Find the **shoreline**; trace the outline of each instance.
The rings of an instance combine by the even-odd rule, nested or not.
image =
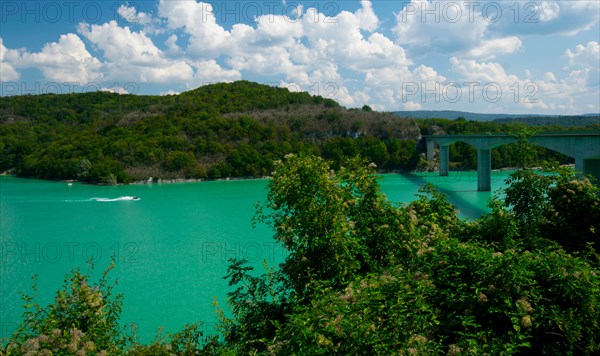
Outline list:
[[[207,178],[183,178],[161,179],[143,180],[139,180],[127,183],[107,184],[109,183],[94,183],[72,179],[49,179],[33,177],[22,177],[15,174],[3,172],[4,173],[0,173],[0,177],[9,177],[28,180],[36,180],[50,182],[57,182],[69,184],[76,183],[97,186],[115,186],[138,185],[169,184],[191,183],[212,182],[240,181],[253,180],[267,180],[273,178],[270,176],[244,177],[233,177],[213,179]]]
[[[212,179],[206,178],[182,178],[162,179],[160,178],[156,179],[152,177],[146,180],[140,180],[129,183],[119,183],[125,185],[141,185],[164,184],[193,183],[208,182],[240,181],[251,180],[262,180],[271,179],[271,176],[258,176],[254,177],[248,176],[250,177],[233,177]]]
[[[267,180],[272,179],[272,176],[258,176],[236,177],[219,178],[215,179],[205,178],[175,178],[165,179],[152,177],[146,180],[138,180],[127,183],[107,184],[109,183],[93,183],[71,179],[48,179],[32,177],[21,177],[15,174],[6,172],[1,172],[0,177],[12,177],[22,179],[27,179],[51,182],[58,182],[65,183],[69,185],[73,183],[101,186],[143,185],[168,184],[198,183],[207,182],[247,181],[252,180]],[[388,170],[375,172],[379,175],[394,174],[400,175],[405,174],[418,174],[427,173],[425,174],[439,173],[439,169],[433,170],[423,169],[421,170],[404,171],[398,170]],[[519,169],[515,167],[507,167],[505,168],[493,169],[492,172],[515,171]],[[478,171],[476,170],[451,170],[451,172],[466,172],[475,173]],[[539,168],[537,166],[534,170]]]

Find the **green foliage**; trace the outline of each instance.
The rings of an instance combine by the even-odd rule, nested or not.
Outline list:
[[[209,85],[175,96],[143,96],[94,93],[59,95],[20,96],[0,98],[0,172],[11,171],[21,176],[51,179],[77,179],[85,182],[110,184],[157,178],[215,178],[261,176],[269,175],[273,160],[278,159],[289,153],[317,154],[333,140],[331,150],[336,151],[337,138],[359,141],[359,152],[345,153],[336,158],[338,162],[358,154],[369,157],[384,169],[407,169],[415,152],[418,129],[413,121],[389,114],[343,109],[333,100],[244,81]],[[387,140],[402,140],[402,149],[391,152]],[[388,152],[395,154],[392,160]]]
[[[222,321],[223,337],[225,341],[231,345],[227,347],[239,353],[245,353],[251,350],[263,349],[274,336],[276,331],[286,320],[286,315],[289,311],[293,298],[284,286],[282,273],[266,266],[266,262],[264,263],[267,273],[257,277],[252,275],[253,267],[246,266],[247,261],[232,259],[225,278],[229,280],[229,285],[238,287],[233,291],[228,293],[228,302],[232,307],[234,318],[230,319],[221,316]]]
[[[510,133],[509,135],[515,138],[517,141],[515,145],[517,151],[518,163],[519,163],[517,167],[521,169],[526,169],[531,167],[531,165],[537,161],[535,146],[529,143],[529,139],[534,135],[535,135],[536,131],[524,128],[515,133]]]
[[[277,239],[291,252],[281,269],[281,293],[290,293],[283,317],[279,314],[265,335],[256,330],[253,343],[249,334],[229,339],[224,343],[244,353],[265,352],[280,354],[400,354],[431,353],[504,354],[527,353],[533,350],[547,354],[592,354],[600,351],[599,324],[600,281],[596,254],[587,250],[579,257],[574,257],[540,234],[544,229],[526,227],[548,212],[544,209],[528,212],[532,199],[544,207],[549,195],[540,194],[546,176],[529,176],[528,170],[519,172],[515,192],[530,189],[526,199],[514,200],[520,208],[507,210],[516,193],[509,191],[507,202],[492,201],[492,213],[472,223],[458,219],[455,208],[431,186],[424,186],[415,202],[403,207],[391,206],[380,193],[374,175],[359,161],[346,163],[335,173],[323,159],[308,157],[290,157],[278,166],[270,186],[270,194],[258,219],[272,224]],[[267,290],[274,284],[262,277],[236,290],[243,295],[254,295],[256,284]],[[592,202],[592,190],[576,195],[586,197],[579,202]],[[245,325],[246,319],[234,320],[229,325]],[[578,220],[564,220],[565,225],[572,228]],[[241,304],[240,300],[230,299],[234,309]]]
[[[290,252],[282,268],[292,289],[300,299],[312,293],[312,284],[316,282],[326,282],[339,289],[359,272],[380,270],[394,264],[406,254],[407,247],[400,236],[404,236],[403,230],[411,226],[411,218],[408,213],[396,209],[381,193],[375,177],[374,164],[367,165],[362,159],[347,160],[336,173],[325,160],[319,158],[288,156],[285,161],[279,163],[269,187],[267,203],[259,210],[258,221],[266,222],[273,227],[276,239]]]
[[[545,168],[546,172],[539,173],[529,170],[524,170],[513,173],[506,182],[510,185],[505,189],[505,196],[504,204],[512,213],[521,237],[535,239],[539,237],[557,242],[568,252],[585,251],[589,246],[597,252],[600,244],[600,189],[587,178],[579,179],[571,168],[558,167],[554,164]]]
[[[202,340],[204,340],[201,324],[188,324],[180,331],[172,335],[163,336],[160,330],[154,341],[149,345],[144,345],[137,342],[134,335],[132,345],[126,350],[126,355],[131,356],[159,356],[182,355],[188,356],[199,355],[202,349]]]
[[[448,134],[519,132],[525,124],[468,121],[463,118],[455,120],[432,119],[420,120],[404,119],[390,113],[375,113],[367,104],[361,109],[346,110],[332,100],[245,81],[207,85],[175,96],[151,96],[121,95],[103,92],[59,95],[31,95],[0,98],[0,172],[9,171],[21,176],[49,179],[76,179],[88,182],[110,184],[146,180],[150,178],[219,178],[269,175],[272,161],[289,153],[319,155],[333,162],[335,169],[347,158],[362,156],[377,164],[379,170],[414,170],[418,164],[420,149],[417,144],[421,133],[426,134],[430,126],[436,125]],[[492,168],[523,166],[523,156],[518,154],[518,144],[502,146],[492,151]],[[450,145],[450,157],[455,167],[471,169],[476,167],[476,150],[461,142]],[[537,146],[532,153],[542,159],[554,159],[566,164],[573,161],[567,157]],[[539,129],[556,131],[561,127],[549,126]]]
[[[201,323],[187,325],[180,331],[171,335],[162,336],[160,329],[156,338],[150,345],[139,344],[135,333],[136,327],[132,324],[132,333],[128,333],[119,324],[123,296],[112,294],[116,283],[109,280],[108,273],[115,267],[114,262],[103,272],[97,282],[92,284],[94,264],[90,261],[88,273],[83,273],[76,268],[66,277],[63,288],[57,292],[53,303],[43,308],[37,302],[37,289],[36,278],[34,278],[33,295],[23,295],[25,311],[17,330],[8,341],[0,346],[0,355],[131,355],[137,356],[148,355],[199,355],[204,345],[207,351],[214,342],[214,338],[204,337]]]
[[[22,322],[15,333],[8,342],[4,352],[8,355],[37,354],[53,354],[63,355],[81,353],[87,353],[103,355],[120,353],[126,342],[118,323],[122,305],[122,295],[113,296],[113,286],[108,279],[107,274],[115,265],[111,264],[108,269],[103,272],[98,282],[90,285],[92,278],[93,264],[90,262],[90,271],[85,274],[78,270],[74,270],[65,280],[63,288],[57,292],[53,303],[43,309],[36,301],[36,285],[34,280],[34,295],[23,295],[25,306]]]

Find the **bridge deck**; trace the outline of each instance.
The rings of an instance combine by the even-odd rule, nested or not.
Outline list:
[[[464,142],[477,148],[478,166],[478,191],[491,191],[491,150],[502,145],[517,142],[517,138],[511,135],[502,133],[484,134],[446,135],[424,135],[427,145],[427,159],[432,161],[433,157],[434,142],[440,146],[440,175],[448,175],[449,158],[448,145],[457,142]],[[574,158],[576,170],[583,174],[589,174],[596,177],[597,181],[600,181],[600,132],[567,132],[563,133],[541,133],[528,138],[530,142]]]

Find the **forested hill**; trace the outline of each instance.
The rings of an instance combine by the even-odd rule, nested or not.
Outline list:
[[[52,94],[0,97],[0,171],[9,171],[21,176],[51,179],[75,179],[91,182],[116,183],[153,178],[213,178],[259,176],[270,174],[272,162],[290,153],[312,153],[338,161],[342,156],[363,155],[384,168],[409,169],[417,165],[416,142],[420,137],[420,130],[414,121],[389,114],[345,109],[332,100],[245,81],[209,85],[174,96],[150,96],[124,95],[102,92],[56,95]]]

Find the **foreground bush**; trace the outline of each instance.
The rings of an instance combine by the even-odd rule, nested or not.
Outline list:
[[[240,286],[231,301],[237,312],[225,331],[226,345],[243,353],[270,352],[281,354],[411,354],[428,352],[458,354],[507,354],[535,352],[545,354],[592,354],[600,352],[600,280],[596,254],[588,250],[582,241],[572,245],[583,247],[578,258],[565,252],[553,236],[542,236],[538,233],[547,229],[546,220],[541,218],[560,206],[552,203],[553,194],[538,195],[539,219],[527,218],[527,222],[539,224],[535,228],[523,223],[523,214],[514,203],[497,204],[490,214],[472,222],[458,220],[454,207],[430,186],[425,186],[414,203],[402,206],[392,205],[379,190],[373,171],[360,161],[349,162],[335,174],[322,159],[290,157],[279,166],[271,183],[268,199],[259,217],[272,225],[276,236],[291,252],[280,270],[255,279],[260,289],[244,288],[240,277],[230,280]],[[592,208],[600,199],[592,185],[573,180],[570,172],[562,172],[548,185],[542,176],[527,175],[531,189],[544,183],[551,192],[567,188],[553,182],[576,185],[579,193],[571,198],[571,208],[583,203]],[[567,214],[562,229],[595,230],[583,223],[597,221]],[[257,290],[270,291],[261,295],[259,304],[254,299]],[[255,329],[262,315],[264,327]],[[520,171],[512,179],[522,181]],[[527,190],[527,184],[521,184],[518,191]],[[508,191],[509,199],[517,193]],[[240,270],[240,260],[233,263]]]

